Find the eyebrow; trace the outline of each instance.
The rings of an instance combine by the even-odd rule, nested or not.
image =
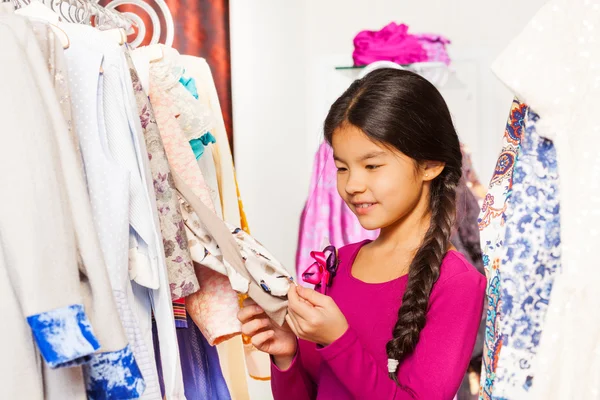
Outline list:
[[[387,154],[386,153],[385,151],[374,151],[369,153],[368,153],[361,156],[357,161],[361,162],[374,158]],[[334,154],[333,157],[335,161],[344,162],[343,160]]]

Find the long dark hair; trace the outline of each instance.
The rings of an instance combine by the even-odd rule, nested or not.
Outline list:
[[[354,82],[332,106],[325,121],[324,130],[326,140],[331,144],[334,131],[344,124],[350,124],[360,129],[370,138],[378,142],[392,146],[417,162],[436,161],[446,163],[443,172],[431,182],[429,203],[431,215],[431,224],[410,266],[407,286],[393,331],[393,337],[386,345],[388,358],[401,361],[413,351],[419,339],[419,335],[425,324],[430,293],[439,276],[441,263],[450,245],[450,238],[455,217],[455,191],[461,177],[462,158],[458,136],[454,128],[449,110],[442,96],[430,82],[418,75],[408,71],[387,68],[373,71],[363,78]],[[389,376],[397,382],[397,374],[392,372]]]

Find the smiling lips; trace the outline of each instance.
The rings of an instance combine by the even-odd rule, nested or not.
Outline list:
[[[353,205],[355,209],[357,214],[361,215],[365,215],[369,213],[374,207],[377,203],[353,203]]]

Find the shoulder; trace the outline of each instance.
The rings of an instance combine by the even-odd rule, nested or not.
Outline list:
[[[370,240],[365,240],[363,241],[346,245],[341,247],[337,250],[340,263],[352,263],[356,257],[359,251],[362,247],[370,242]]]
[[[445,289],[469,292],[475,294],[481,293],[482,297],[485,290],[486,282],[486,278],[472,265],[468,261],[459,251],[449,251],[446,255],[440,267],[440,275],[433,290]]]

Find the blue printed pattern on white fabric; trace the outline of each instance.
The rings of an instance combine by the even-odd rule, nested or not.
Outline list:
[[[554,279],[560,268],[560,235],[559,190],[556,152],[552,142],[539,136],[536,130],[537,115],[528,109],[525,125],[525,133],[522,139],[514,171],[511,204],[506,213],[506,233],[504,244],[501,291],[503,317],[501,327],[502,346],[499,356],[494,394],[494,398],[517,399],[524,398],[533,382],[532,365],[537,351]]]
[[[123,349],[118,351],[101,353],[95,354],[90,362],[84,366],[88,398],[92,400],[129,399],[139,398],[145,390],[146,385],[129,344]]]
[[[82,305],[75,304],[27,317],[27,321],[31,328],[40,353],[50,368],[70,367],[81,364],[89,360],[91,356],[100,346],[94,334],[90,323],[85,313]]]

